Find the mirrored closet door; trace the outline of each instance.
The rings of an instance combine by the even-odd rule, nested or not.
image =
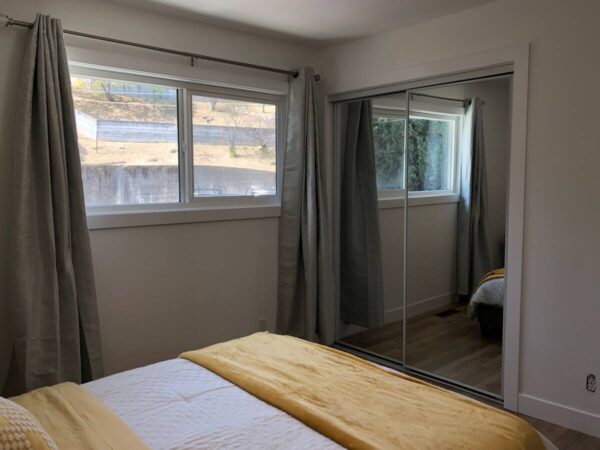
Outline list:
[[[511,80],[510,74],[456,83],[439,85],[338,102],[335,106],[335,237],[338,297],[338,343],[347,349],[371,358],[500,398],[502,394],[502,345],[505,268],[507,170],[508,166]]]
[[[497,396],[501,396],[503,313],[504,295],[504,251],[506,236],[507,169],[509,142],[509,108],[510,76],[410,91],[410,119],[408,131],[408,163],[407,256],[406,273],[407,295],[406,348],[405,365]]]
[[[404,361],[404,325],[403,321],[404,303],[404,247],[405,157],[407,102],[404,92],[389,95],[336,104],[335,116],[338,137],[336,151],[339,186],[336,196],[337,213],[336,232],[339,262],[339,338],[343,343],[356,349],[399,362]]]

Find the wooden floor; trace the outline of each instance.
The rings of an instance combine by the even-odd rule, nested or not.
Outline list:
[[[529,422],[539,431],[543,434],[561,450],[600,450],[600,438],[596,438],[592,436],[572,430],[528,416],[517,414],[521,417]]]
[[[481,337],[479,323],[471,320],[466,315],[466,306],[453,306],[426,315],[409,319],[407,326],[407,346],[406,365],[466,384],[497,395],[501,394],[502,345],[499,339]],[[345,337],[341,341],[360,348],[402,362],[403,324],[397,320],[381,327],[367,330]],[[436,314],[450,309],[457,312],[443,317]]]
[[[466,306],[452,306],[459,312],[443,317],[436,315],[440,311],[408,320],[407,332],[407,364],[496,394],[501,393],[501,364],[502,346],[499,340],[481,337],[478,323],[469,320],[466,316]],[[345,337],[341,341],[382,356],[402,361],[402,343],[403,337],[402,322],[392,322],[381,327],[364,331]],[[550,440],[561,450],[600,450],[600,439],[528,416],[517,414],[530,423]],[[467,395],[496,407],[501,408],[501,404],[467,392]],[[450,388],[463,394],[466,392]]]

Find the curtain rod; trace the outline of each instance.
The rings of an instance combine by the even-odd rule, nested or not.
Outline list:
[[[460,102],[464,105],[466,105],[470,103],[470,99],[458,99],[446,97],[437,96],[428,94],[420,93],[412,93],[411,91],[410,95],[414,96],[418,96],[436,99],[451,101]]]
[[[96,35],[65,29],[63,33],[75,36],[87,38],[145,49],[165,53],[182,56],[190,58],[192,67],[196,59],[238,66],[253,69],[288,75],[295,78],[299,75],[298,71],[289,70],[253,64],[195,53],[171,49],[128,41]],[[33,27],[33,23],[14,19],[4,14],[0,13],[0,23],[4,22],[5,27],[14,26],[29,28]],[[314,80],[319,81],[320,77],[317,73]]]

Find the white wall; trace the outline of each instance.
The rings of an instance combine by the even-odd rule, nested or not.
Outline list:
[[[276,287],[278,218],[91,231],[91,235],[106,372],[110,373],[175,356],[180,352],[256,331],[259,318],[266,317],[268,329],[274,326]],[[111,2],[80,0],[51,0],[43,2],[32,0],[3,0],[0,11],[18,19],[32,21],[37,10],[62,19],[64,28],[178,49],[284,68],[295,68],[315,62],[315,52],[298,46],[133,9]],[[287,79],[283,76],[198,61],[194,68],[183,58],[69,37],[67,41],[70,58],[83,62],[153,72],[194,79],[283,92],[287,91]],[[11,168],[12,163],[11,130],[16,126],[12,113],[18,99],[16,90],[26,32],[22,29],[0,29],[0,182],[0,255],[0,386],[4,381],[10,349],[5,296],[7,227],[10,218]]]
[[[451,303],[456,292],[456,238],[457,212],[456,203],[446,203],[433,205],[410,206],[408,213],[408,264],[409,270],[408,277],[407,316],[412,317],[432,311]],[[386,323],[401,320],[403,316],[404,272],[404,208],[383,208],[379,212],[382,251],[384,309]]]
[[[276,291],[278,218],[241,221],[215,222],[199,224],[174,225],[93,231],[91,234],[106,372],[111,373],[176,356],[183,350],[200,348],[210,344],[249,334],[258,330],[258,318],[265,317],[271,330],[274,322]]]
[[[343,91],[396,82],[396,71],[421,64],[526,42],[531,43],[527,151],[524,262],[521,325],[520,404],[528,412],[595,434],[600,431],[600,394],[585,391],[585,378],[590,372],[600,376],[600,353],[597,348],[600,337],[600,302],[598,298],[598,256],[600,252],[600,204],[597,197],[600,190],[600,113],[597,108],[600,98],[600,90],[596,88],[600,75],[598,20],[600,16],[600,3],[595,0],[506,0],[429,22],[385,33],[366,39],[328,49],[322,53],[329,92]]]

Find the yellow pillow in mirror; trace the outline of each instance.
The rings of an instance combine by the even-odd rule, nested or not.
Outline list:
[[[23,449],[40,450],[58,450],[57,445],[42,427],[38,421],[29,411],[17,404],[7,399],[0,397],[0,450],[19,450]]]

